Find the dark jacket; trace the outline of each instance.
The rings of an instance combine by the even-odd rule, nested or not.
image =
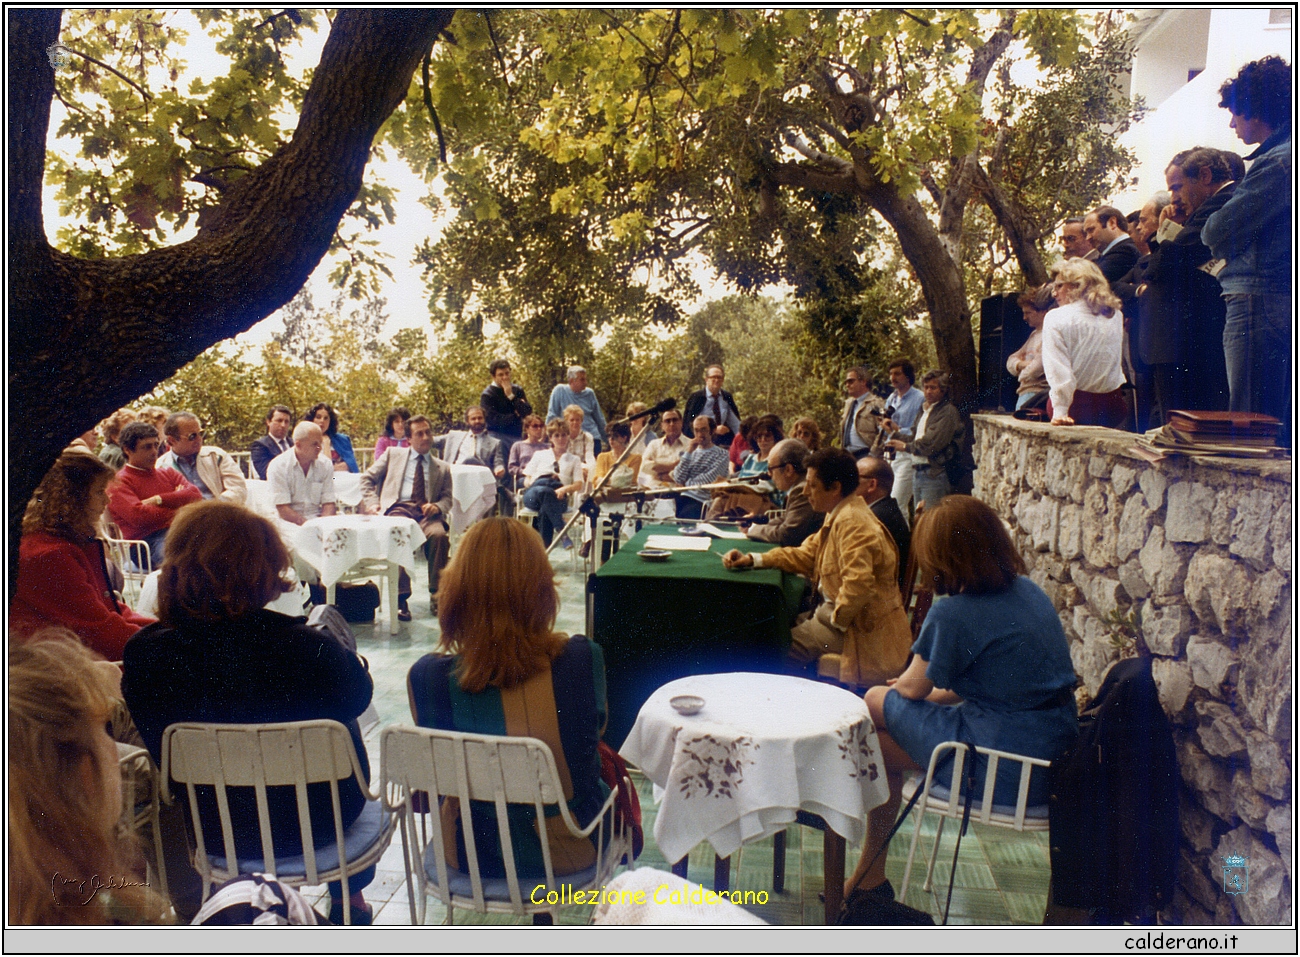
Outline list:
[[[752,539],[773,543],[786,547],[797,547],[822,526],[825,515],[813,510],[806,497],[804,481],[800,481],[788,491],[786,506],[780,518],[765,525],[752,525],[747,535]]]
[[[273,438],[268,433],[254,441],[250,447],[250,455],[252,466],[256,473],[257,478],[265,480],[268,466],[273,458],[280,454],[281,450]]]
[[[507,397],[499,385],[492,381],[482,392],[480,398],[480,405],[484,412],[488,431],[518,439],[523,437],[522,419],[533,412],[532,406],[526,399],[524,390],[516,384],[512,384],[512,397]]]
[[[332,719],[348,726],[364,773],[369,776],[367,756],[356,719],[365,710],[373,695],[373,683],[362,660],[328,635],[306,625],[303,619],[261,610],[240,619],[215,623],[188,621],[174,627],[159,622],[141,630],[128,642],[123,655],[122,694],[148,750],[161,767],[161,738],[168,724],[187,721],[240,724]],[[267,791],[276,854],[297,854],[302,848],[293,788],[276,788]],[[255,801],[251,789],[231,789],[230,811],[239,856],[262,856]],[[308,785],[308,798],[314,835],[323,843],[332,841],[335,831],[328,783]],[[207,848],[221,854],[219,819],[213,789],[199,786],[198,797]],[[339,787],[344,827],[354,821],[364,806],[364,796],[350,779]]]
[[[693,429],[693,420],[701,414],[710,414],[705,408],[707,400],[707,390],[702,389],[692,394],[687,400],[684,413],[683,433],[690,438],[694,438]],[[737,406],[731,393],[724,389],[720,392],[723,400],[739,420],[740,416]],[[716,444],[729,444],[731,439],[716,438]]]
[[[1139,257],[1139,252],[1132,239],[1125,236],[1118,241],[1110,250],[1100,255],[1095,263],[1111,285],[1113,292],[1115,286],[1135,264]]]
[[[1100,908],[1098,923],[1137,921],[1167,906],[1172,900],[1179,843],[1178,789],[1180,779],[1171,732],[1147,660],[1130,657],[1115,664],[1105,678],[1092,707],[1080,715],[1080,733],[1076,746],[1051,766],[1050,849],[1054,900],[1063,907]]]
[[[1246,158],[1253,162],[1245,176],[1237,185],[1233,198],[1208,220],[1202,230],[1203,240],[1216,257],[1228,261],[1218,278],[1225,294],[1287,295],[1291,290],[1293,264],[1292,255],[1292,126],[1288,121]]]
[[[962,462],[962,444],[966,429],[965,423],[957,407],[945,397],[931,411],[927,421],[925,433],[920,440],[907,441],[905,451],[928,458],[928,474],[937,478],[944,470],[955,471],[947,468],[950,462]],[[920,416],[925,414],[923,409],[916,422],[919,426]]]
[[[900,587],[904,584],[910,548],[910,528],[896,500],[888,495],[869,506],[890,533],[898,549],[898,572]]]

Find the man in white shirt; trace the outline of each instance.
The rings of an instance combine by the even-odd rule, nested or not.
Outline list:
[[[447,565],[449,551],[448,522],[453,505],[451,468],[430,454],[434,441],[431,424],[425,415],[415,415],[406,423],[410,448],[390,446],[360,478],[362,500],[359,511],[366,514],[403,515],[418,522],[426,538],[424,549],[428,562],[428,584],[432,614],[437,612],[436,598],[441,570]],[[412,588],[409,576],[403,569],[399,574],[399,621],[411,621],[408,601]]]
[[[229,454],[217,446],[203,445],[204,431],[197,416],[190,412],[178,411],[168,416],[164,426],[164,433],[168,439],[169,451],[158,458],[158,466],[176,469],[200,490],[205,500],[214,498],[243,505],[248,494],[245,480],[238,466]]]
[[[664,413],[661,419],[662,437],[651,441],[646,448],[638,476],[638,486],[651,489],[661,489],[673,487],[672,474],[677,466],[681,456],[689,447],[689,440],[682,435],[683,418],[681,413],[674,409]],[[654,503],[653,513],[659,517],[674,517],[673,502],[663,499]]]
[[[282,521],[295,525],[301,525],[314,517],[335,515],[337,511],[332,464],[321,455],[323,447],[323,433],[313,422],[300,422],[294,429],[292,447],[272,460],[267,469],[267,480],[270,484],[272,500]]]

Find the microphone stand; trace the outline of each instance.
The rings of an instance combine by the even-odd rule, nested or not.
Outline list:
[[[651,422],[647,421],[640,431],[628,444],[624,451],[613,464],[610,469],[599,481],[559,532],[554,535],[551,543],[546,549],[547,555],[559,543],[582,515],[588,516],[591,520],[593,541],[598,525],[600,512],[599,505],[595,500],[597,494],[604,489],[615,472],[628,457],[637,443],[650,428]],[[643,414],[649,418],[649,412]]]

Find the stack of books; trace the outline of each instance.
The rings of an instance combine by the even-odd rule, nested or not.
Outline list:
[[[1176,410],[1170,412],[1168,422],[1161,428],[1147,432],[1138,442],[1139,448],[1161,457],[1167,454],[1180,454],[1194,456],[1272,457],[1284,454],[1286,450],[1276,446],[1280,423],[1277,418],[1259,413],[1211,411],[1188,411]]]

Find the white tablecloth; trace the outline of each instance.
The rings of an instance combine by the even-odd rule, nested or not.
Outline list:
[[[497,494],[497,481],[491,470],[485,466],[467,465],[451,465],[453,492],[453,509],[450,519],[450,532],[460,534],[475,521],[488,514],[495,505]]]
[[[284,593],[267,603],[265,609],[291,616],[302,616],[304,612],[304,603],[309,597],[307,590],[297,579],[291,567],[288,574],[296,586],[290,591]],[[135,610],[144,615],[157,618],[158,583],[160,572],[154,571],[143,581],[140,597]]]
[[[335,471],[334,476],[334,486],[338,507],[356,508],[361,501],[362,496],[360,482],[360,474],[356,473]]]
[[[854,844],[863,839],[867,812],[888,800],[888,785],[873,724],[862,697],[835,686],[796,677],[751,673],[690,676],[662,686],[645,702],[619,753],[642,770],[655,783],[655,798],[663,800],[653,825],[656,842],[668,862],[679,860],[706,839],[721,858],[732,855],[743,844],[777,833],[793,822],[799,808],[823,817],[830,828]],[[669,698],[689,693],[706,699],[704,708],[695,716],[681,716],[670,707]]]
[[[408,518],[389,516],[353,515],[318,517],[291,531],[296,552],[320,573],[321,583],[327,588],[338,581],[361,559],[389,560],[413,574],[416,566],[415,552],[423,546],[425,539],[418,523]]]

